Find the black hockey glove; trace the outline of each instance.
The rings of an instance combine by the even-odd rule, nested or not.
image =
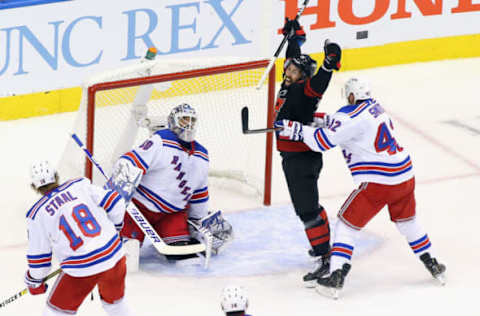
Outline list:
[[[324,46],[325,58],[323,62],[323,67],[325,71],[339,70],[341,66],[340,62],[341,58],[341,49],[339,45],[337,43],[331,42],[327,39],[325,42]]]
[[[296,40],[299,42],[299,46],[300,45],[304,43],[306,39],[306,35],[302,27],[297,20],[291,20],[287,18],[286,17],[284,26],[282,29],[282,34],[287,36],[288,41],[289,40]]]

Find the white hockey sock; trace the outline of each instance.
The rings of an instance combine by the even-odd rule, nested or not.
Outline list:
[[[129,316],[133,315],[130,308],[127,304],[125,298],[124,298],[119,301],[114,303],[115,304],[110,304],[102,300],[102,305],[104,309],[109,316]]]
[[[125,238],[123,241],[123,247],[125,252],[126,258],[127,272],[138,272],[139,268],[139,259],[140,243],[138,240],[134,239],[129,239]]]
[[[423,228],[418,222],[415,217],[413,219],[403,222],[397,222],[395,223],[397,227],[401,234],[405,236],[409,245],[416,256],[419,257],[428,251],[433,258],[434,256],[432,250],[431,244],[428,236]]]
[[[345,224],[342,220],[338,219],[338,220],[335,226],[334,235],[331,252],[330,271],[331,272],[342,268],[345,263],[350,263],[353,253],[355,244],[356,236],[358,231],[351,228]]]

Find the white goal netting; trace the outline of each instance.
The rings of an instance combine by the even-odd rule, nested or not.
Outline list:
[[[146,102],[149,116],[166,117],[172,108],[181,103],[187,103],[195,108],[199,116],[196,140],[209,150],[211,185],[229,186],[239,190],[238,184],[246,185],[257,195],[264,196],[264,190],[266,151],[266,134],[242,135],[240,113],[242,107],[248,106],[250,111],[250,126],[257,128],[267,127],[267,114],[269,110],[269,85],[275,82],[266,83],[259,91],[255,87],[266,68],[266,63],[243,58],[207,58],[182,61],[177,60],[157,61],[147,61],[131,66],[99,74],[86,81],[83,86],[82,99],[73,130],[85,144],[90,144],[95,158],[109,176],[114,161],[125,152],[144,141],[149,135],[148,129],[137,127],[131,111],[134,104]],[[59,164],[59,171],[62,178],[85,176],[85,156],[74,142],[70,141]],[[105,179],[93,166],[92,179],[94,183],[103,184]]]

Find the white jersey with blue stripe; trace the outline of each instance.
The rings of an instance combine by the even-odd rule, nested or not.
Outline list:
[[[329,126],[324,128],[315,128],[303,125],[304,142],[314,151],[326,151],[336,146],[340,146],[355,183],[370,182],[392,185],[401,183],[413,177],[412,163],[408,153],[397,141],[393,124],[391,119],[380,104],[375,99],[369,99],[357,105],[348,105],[341,108],[334,114],[330,118]]]
[[[208,172],[209,164],[208,151],[196,141],[192,142],[190,149],[184,148],[176,134],[168,129],[164,129],[156,132],[142,144],[133,150],[123,155],[120,159],[126,159],[142,170],[144,174],[138,187],[133,197],[146,206],[151,212],[170,213],[182,211],[188,207],[190,217],[202,218],[208,214],[207,202],[209,198],[208,191]]]
[[[47,275],[51,267],[52,252],[60,263],[60,266],[65,273],[75,277],[90,276],[107,270],[113,267],[124,254],[118,232],[122,228],[125,211],[125,203],[117,192],[103,189],[90,183],[85,177],[66,182],[45,195],[27,212],[28,240],[27,260],[31,276],[40,279]]]

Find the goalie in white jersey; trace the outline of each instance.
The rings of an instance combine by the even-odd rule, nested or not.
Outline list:
[[[392,120],[381,105],[371,97],[368,85],[353,77],[345,85],[344,93],[349,103],[331,116],[325,115],[317,121],[320,127],[313,127],[286,120],[276,122],[275,126],[284,128],[280,134],[293,140],[301,140],[315,151],[326,151],[339,145],[355,182],[360,187],[352,192],[339,211],[331,253],[330,276],[317,280],[317,292],[338,298],[338,293],[351,266],[350,262],[353,254],[357,233],[387,204],[391,219],[396,225],[401,234],[405,236],[413,252],[424,264],[433,277],[443,282],[445,266],[432,257],[431,243],[428,236],[416,219],[416,206],[414,193],[415,181],[411,159],[408,153],[397,141]]]
[[[124,298],[126,267],[122,244],[118,232],[122,227],[125,210],[125,203],[115,191],[103,189],[90,183],[87,178],[79,178],[59,184],[57,174],[47,161],[42,161],[31,166],[32,188],[44,196],[27,212],[28,238],[27,258],[29,267],[25,275],[25,282],[32,295],[46,293],[47,285],[43,280],[51,268],[52,253],[60,263],[61,271],[50,293],[45,311],[43,315],[47,316],[75,314],[85,298],[97,284],[104,309],[111,316],[127,316],[131,314]]]
[[[116,170],[129,167],[124,164],[130,164],[142,170],[143,175],[134,195],[132,201],[166,243],[170,245],[184,245],[202,240],[202,228],[208,229],[213,236],[213,254],[217,253],[232,237],[232,227],[221,215],[220,211],[209,214],[208,209],[208,180],[209,158],[207,149],[194,139],[197,125],[197,114],[194,108],[185,103],[174,107],[168,117],[168,128],[150,128],[154,134],[139,146],[121,156],[115,165]],[[121,236],[143,242],[145,235],[131,217],[127,213]],[[186,259],[197,255],[189,255],[167,256],[171,259]],[[198,229],[189,230],[187,219]]]

